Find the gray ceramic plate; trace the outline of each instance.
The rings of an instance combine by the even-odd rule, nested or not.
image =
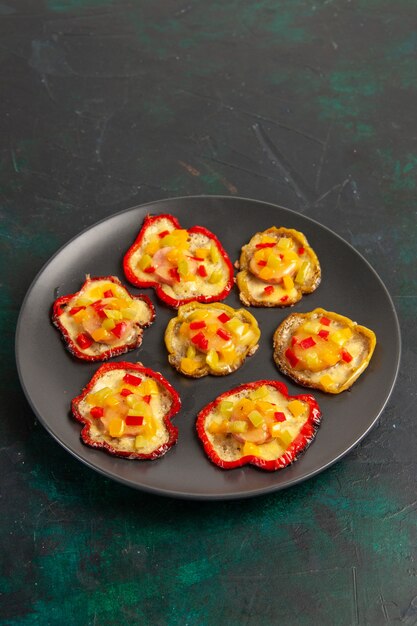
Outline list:
[[[16,338],[16,354],[21,381],[28,400],[41,423],[64,448],[92,469],[134,488],[169,496],[197,499],[228,499],[253,496],[286,488],[319,473],[345,455],[368,433],[379,417],[391,393],[397,374],[400,356],[400,337],[398,321],[390,296],[377,274],[353,248],[333,232],[306,217],[280,207],[248,199],[214,196],[178,198],[154,202],[119,213],[91,227],[65,245],[42,269],[29,290],[21,309]],[[226,377],[207,377],[197,380],[186,379],[175,372],[168,364],[162,336],[169,320],[175,313],[157,301],[152,290],[146,290],[156,304],[157,320],[145,333],[142,347],[118,360],[140,361],[163,374],[180,393],[184,407],[174,420],[179,429],[178,445],[157,461],[141,462],[119,459],[87,447],[80,442],[80,426],[70,417],[70,400],[80,392],[98,366],[77,361],[65,350],[60,335],[50,322],[50,307],[56,296],[76,292],[87,275],[118,275],[126,285],[121,264],[124,253],[134,240],[146,213],[173,213],[185,228],[198,224],[206,227],[218,236],[233,262],[238,258],[240,248],[256,232],[274,225],[294,228],[303,232],[318,255],[322,268],[322,283],[314,293],[305,297],[292,309],[251,309],[260,324],[262,335],[259,349],[240,370]],[[277,372],[272,357],[272,338],[275,328],[292,311],[306,312],[319,306],[343,314],[375,331],[378,343],[370,365],[350,391],[334,396],[313,392],[322,409],[323,420],[315,441],[298,461],[284,470],[270,473],[250,467],[224,471],[209,463],[195,434],[194,423],[199,410],[221,393],[244,382],[272,378],[286,381],[291,394],[306,391]],[[226,303],[235,307],[240,307],[237,291],[233,290]]]

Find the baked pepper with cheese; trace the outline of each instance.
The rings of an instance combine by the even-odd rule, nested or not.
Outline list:
[[[113,455],[130,459],[154,460],[162,456],[176,443],[178,436],[178,429],[172,424],[171,419],[179,410],[181,405],[179,395],[166,379],[159,373],[145,367],[139,363],[120,362],[102,364],[81,394],[72,400],[72,411],[76,420],[82,424],[81,439],[88,446],[103,450]]]
[[[169,213],[146,217],[136,240],[125,255],[123,265],[126,278],[137,287],[153,287],[158,297],[167,305],[175,308],[190,301],[209,302],[223,300],[229,294],[234,282],[233,267],[228,256],[216,236],[205,228],[200,226],[194,226],[188,230],[181,227],[177,219]]]
[[[169,354],[168,359],[172,366],[184,375],[197,378],[210,374],[220,376],[229,374],[241,367],[247,356],[253,355],[257,349],[260,333],[258,323],[252,314],[243,309],[236,310],[222,303],[204,304],[196,302],[192,302],[179,307],[177,316],[169,321],[165,334],[165,343]]]
[[[328,393],[337,394],[349,389],[368,366],[376,345],[376,337],[373,331],[342,315],[319,308],[307,313],[293,313],[284,320],[275,331],[273,340],[274,358],[276,364],[281,371],[300,384],[321,390]]]
[[[154,307],[148,297],[144,295],[133,296],[115,276],[98,277],[93,278],[87,276],[86,280],[78,293],[58,297],[52,308],[52,322],[60,331],[67,348],[75,357],[88,361],[102,361],[137,348],[142,344],[143,330],[153,322],[155,315]]]
[[[272,380],[261,380],[241,385],[224,393],[200,411],[196,424],[197,432],[208,458],[222,469],[231,469],[248,464],[270,471],[279,470],[293,463],[307,448],[313,440],[321,420],[321,412],[314,398],[310,395],[289,396],[286,384]]]
[[[242,247],[240,258],[237,264],[239,271],[236,278],[241,300],[246,306],[271,307],[284,307],[291,306],[298,302],[304,294],[313,292],[319,285],[321,278],[321,270],[319,261],[316,254],[309,244],[304,234],[293,229],[271,227],[265,231],[256,233],[247,244]]]

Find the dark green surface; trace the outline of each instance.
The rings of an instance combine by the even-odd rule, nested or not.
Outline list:
[[[0,618],[4,624],[178,625],[339,624],[417,624],[416,507],[416,334],[417,6],[414,0],[334,0],[196,1],[24,0],[0,3],[1,129],[0,189],[2,373],[2,514],[0,524],[3,557]],[[203,193],[247,196],[288,206],[327,225],[355,246],[381,275],[397,306],[404,338],[402,369],[394,392],[379,424],[352,454],[322,475],[288,491],[243,502],[200,503],[176,501],[134,492],[99,476],[75,461],[38,425],[20,389],[13,357],[15,324],[22,299],[33,278],[53,252],[88,225],[129,206],[164,197]]]

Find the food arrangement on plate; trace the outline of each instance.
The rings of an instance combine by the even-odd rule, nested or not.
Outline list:
[[[126,278],[138,288],[153,288],[162,303],[178,310],[165,329],[164,338],[170,364],[183,376],[194,379],[209,375],[223,376],[235,373],[258,348],[261,332],[256,318],[246,309],[235,309],[219,301],[227,297],[234,284],[233,267],[225,250],[215,235],[200,225],[184,230],[173,215],[161,214],[146,217],[134,243],[124,255],[123,267]],[[321,410],[312,395],[289,396],[285,384],[275,380],[261,380],[242,384],[220,395],[199,412],[196,421],[197,434],[210,461],[225,470],[250,464],[268,471],[282,469],[295,461],[313,441],[321,421]],[[72,402],[73,415],[83,426],[81,437],[85,444],[128,459],[153,460],[162,456],[177,442],[178,430],[169,420],[180,410],[181,401],[178,393],[161,374],[139,363],[118,362],[102,364],[85,388]],[[280,323],[274,334],[271,355],[280,371],[302,386],[312,387],[329,394],[337,394],[351,387],[368,365],[376,344],[374,332],[341,315],[318,308],[309,313],[292,313]],[[155,310],[147,295],[131,295],[116,276],[93,278],[88,277],[77,293],[57,298],[52,307],[52,321],[61,332],[67,348],[78,360],[103,361],[141,346],[143,330],[155,320]],[[255,234],[241,249],[236,280],[241,301],[247,306],[272,308],[292,306],[319,286],[321,279],[320,263],[304,234],[293,229],[275,226]]]

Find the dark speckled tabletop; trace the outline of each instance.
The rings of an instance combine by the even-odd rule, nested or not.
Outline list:
[[[1,374],[2,407],[1,434],[1,623],[12,626],[149,624],[160,626],[356,625],[417,624],[416,358],[417,178],[417,4],[412,0],[183,0],[5,0],[0,3],[0,126]],[[282,205],[315,219],[346,239],[370,262],[387,286],[398,312],[403,336],[403,356],[396,387],[376,427],[348,456],[318,476],[288,490],[246,500],[214,502],[193,502],[147,494],[121,485],[85,467],[58,445],[37,421],[21,389],[14,360],[15,327],[24,295],[41,267],[62,245],[89,225],[132,206],[168,197],[201,194],[249,197]]]

